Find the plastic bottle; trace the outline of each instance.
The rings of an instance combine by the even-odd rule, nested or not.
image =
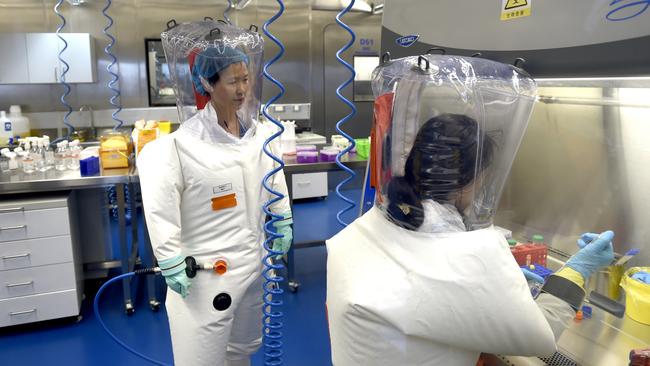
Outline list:
[[[11,105],[9,111],[9,118],[12,122],[13,126],[13,134],[14,136],[18,135],[24,137],[30,136],[30,123],[28,118],[22,114],[21,107],[18,105]]]
[[[31,146],[29,142],[25,142],[25,150],[27,151],[22,152],[22,163],[23,171],[28,174],[34,173],[35,169],[33,156],[31,152]]]
[[[51,147],[49,138],[46,134],[43,137],[44,150],[45,168],[47,170],[54,168],[55,162],[54,156],[54,152]]]
[[[66,170],[67,147],[67,141],[63,141],[58,143],[57,145],[57,149],[55,153],[55,166],[56,170],[62,171]]]
[[[70,144],[70,148],[69,148],[66,160],[66,165],[67,169],[72,170],[79,170],[80,167],[79,162],[79,154],[81,149],[79,145],[79,140],[73,140]]]
[[[544,238],[543,236],[539,234],[534,234],[532,238],[532,243],[535,244],[540,244],[544,245]]]
[[[11,121],[7,116],[5,111],[0,111],[0,146],[7,146],[10,138],[14,136],[13,131],[13,125]]]

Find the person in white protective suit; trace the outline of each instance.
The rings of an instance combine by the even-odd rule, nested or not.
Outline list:
[[[375,206],[327,242],[327,305],[333,364],[337,366],[366,365],[476,365],[481,353],[530,356],[550,356],[556,349],[556,341],[584,299],[584,280],[613,259],[612,243],[613,233],[586,234],[579,240],[583,248],[569,260],[566,266],[548,279],[537,298],[532,297],[525,277],[509,250],[506,240],[492,225],[496,205],[530,115],[535,94],[535,81],[515,67],[483,59],[429,55],[391,61],[375,69],[373,84],[376,98],[373,143],[379,141],[379,155],[372,160],[377,191]],[[391,111],[389,116],[376,111]]]
[[[277,165],[262,152],[263,143],[277,130],[257,122],[261,84],[262,37],[258,33],[208,21],[181,25],[162,33],[163,44],[176,90],[181,118],[191,112],[194,106],[185,103],[200,103],[201,98],[206,98],[207,105],[182,123],[177,131],[146,144],[137,160],[146,220],[154,253],[169,288],[165,304],[168,315],[175,365],[250,365],[250,356],[260,347],[262,335],[263,280],[261,274],[265,254],[263,225],[266,219],[262,209],[264,203],[275,197],[262,188],[262,178]],[[275,224],[278,233],[285,235],[273,243],[273,250],[286,253],[291,242],[291,214],[284,175],[281,171],[270,178],[269,186],[286,196],[269,207],[272,212],[283,218]],[[184,258],[192,255],[200,265],[221,263],[214,271],[198,271],[195,278],[187,278]],[[272,153],[279,154],[278,146],[271,144]]]

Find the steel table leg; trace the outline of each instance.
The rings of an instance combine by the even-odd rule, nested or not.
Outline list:
[[[125,199],[124,184],[116,184],[115,186],[117,195],[118,213],[119,236],[121,255],[121,268],[123,274],[129,272],[129,253],[126,235],[125,204]],[[131,287],[130,278],[126,278],[122,280],[123,286],[123,296],[125,308],[125,312],[129,315],[133,314],[135,310],[133,306],[131,295]]]
[[[147,267],[153,267],[156,265],[154,256],[146,223],[146,218],[143,217],[143,224],[142,224],[144,239],[144,252],[145,250],[143,261]],[[155,275],[147,275],[146,282],[150,308],[154,311],[158,311],[160,307],[160,302],[156,299],[155,284]]]
[[[289,289],[292,292],[296,292],[299,286],[299,282],[295,278],[295,270],[294,249],[293,242],[287,256],[287,277]],[[290,206],[293,214],[293,204],[292,199],[293,195],[292,188],[292,173],[285,173],[285,178],[286,182]]]

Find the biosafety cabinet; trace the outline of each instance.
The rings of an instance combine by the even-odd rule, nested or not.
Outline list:
[[[66,194],[24,198],[0,199],[0,327],[8,326],[79,315],[83,292],[83,277],[77,231],[74,194]]]
[[[647,1],[621,0],[576,0],[568,2],[525,0],[475,1],[437,0],[385,0],[382,22],[382,53],[389,52],[391,58],[429,53],[481,57],[511,64],[516,63],[538,81],[537,101],[504,188],[494,224],[512,230],[514,239],[527,242],[535,234],[542,234],[549,247],[549,267],[555,271],[577,250],[576,239],[583,232],[615,231],[614,250],[620,256],[633,249],[640,249],[639,253],[627,263],[626,268],[650,264],[650,189],[650,158],[647,139],[650,133],[650,7]],[[626,316],[620,319],[595,307],[592,319],[571,322],[558,341],[558,352],[551,360],[528,357],[499,356],[486,365],[563,365],[628,366],[629,350],[650,348],[650,327]],[[603,270],[591,277],[586,286],[623,304],[626,295],[610,272]]]

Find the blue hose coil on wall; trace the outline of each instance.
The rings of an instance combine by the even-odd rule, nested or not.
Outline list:
[[[123,121],[116,116],[122,110],[121,103],[121,93],[119,87],[115,87],[115,85],[119,80],[119,75],[112,71],[113,66],[117,64],[117,57],[111,52],[111,48],[115,45],[116,39],[107,31],[114,25],[114,20],[106,13],[112,4],[112,0],[107,0],[106,5],[101,12],[108,21],[107,25],[103,30],[104,35],[108,37],[110,41],[104,50],[111,60],[110,64],[106,66],[107,71],[113,78],[106,84],[113,94],[110,99],[110,104],[117,109],[112,114],[112,118],[115,123],[113,130],[116,130],[122,127]]]
[[[355,33],[351,28],[341,21],[341,17],[351,10],[356,0],[351,0],[347,7],[337,14],[336,19],[337,23],[350,34],[351,38],[349,42],[336,52],[336,59],[351,72],[350,78],[341,84],[336,90],[337,97],[351,108],[351,112],[340,120],[336,125],[336,130],[350,142],[350,145],[336,155],[336,164],[343,170],[349,174],[347,178],[341,181],[336,187],[336,195],[349,205],[343,208],[337,214],[337,221],[344,227],[349,224],[342,220],[342,215],[346,212],[355,208],[355,202],[341,193],[341,187],[351,181],[356,177],[356,173],[341,162],[341,157],[351,151],[356,145],[354,139],[342,130],[341,126],[356,114],[357,109],[353,103],[342,95],[341,91],[353,81],[356,74],[354,68],[348,63],[342,59],[341,54],[350,48],[354,44],[356,37]]]
[[[117,109],[111,114],[115,124],[112,130],[116,130],[122,127],[123,121],[116,116],[122,110],[121,103],[121,93],[119,88],[114,86],[119,80],[119,75],[111,70],[117,63],[117,57],[111,51],[117,40],[109,33],[109,29],[113,26],[114,22],[113,18],[108,15],[108,11],[112,4],[112,0],[107,0],[106,5],[101,12],[108,21],[107,25],[103,30],[103,34],[109,38],[109,44],[103,49],[111,60],[110,64],[106,67],[107,72],[111,75],[111,80],[107,83],[108,88],[112,91],[112,95],[110,99],[110,104]],[[117,195],[115,187],[110,187],[106,190],[108,199],[110,216],[114,221],[118,221]],[[125,220],[127,225],[130,225],[133,214],[131,208],[131,201],[133,198],[129,189],[125,185],[125,203],[126,207]]]
[[[232,1],[233,0],[227,0],[227,6],[223,13],[223,17],[224,19],[227,23],[232,25],[231,19],[229,18],[229,14],[233,6]]]
[[[70,94],[71,90],[69,84],[65,81],[65,77],[70,68],[68,63],[61,57],[68,47],[67,41],[61,36],[61,32],[66,24],[66,20],[59,10],[64,0],[59,0],[54,7],[54,11],[61,20],[61,23],[56,31],[57,37],[62,41],[64,46],[61,49],[58,54],[58,59],[63,66],[63,70],[60,76],[60,82],[64,88],[64,92],[60,99],[61,103],[67,110],[63,120],[64,125],[67,127],[68,133],[66,137],[67,138],[75,131],[74,127],[70,124],[68,119],[72,112],[72,106],[64,99]]]
[[[111,186],[106,188],[106,192],[108,203],[110,217],[114,222],[118,222],[118,213],[117,196],[117,192],[115,187]],[[126,225],[130,225],[133,214],[131,208],[131,200],[135,198],[132,195],[128,185],[124,185],[125,205],[125,221]]]
[[[280,122],[268,113],[268,107],[282,97],[285,92],[284,85],[271,76],[268,70],[271,65],[281,58],[285,51],[283,44],[273,35],[268,31],[268,27],[283,14],[285,6],[282,0],[277,0],[280,8],[276,14],[264,23],[263,30],[266,36],[279,46],[279,52],[264,65],[263,72],[264,76],[280,89],[279,93],[268,100],[263,109],[264,116],[274,124],[279,127],[279,131],[266,140],[263,146],[264,153],[276,162],[278,166],[264,176],[262,184],[265,189],[275,197],[264,204],[263,209],[266,215],[272,217],[265,224],[266,239],[263,246],[267,252],[263,260],[264,268],[263,272],[264,280],[263,288],[264,292],[263,329],[264,364],[268,366],[277,366],[283,364],[283,352],[282,331],[283,325],[282,321],[283,313],[279,308],[284,304],[280,297],[284,291],[280,288],[280,284],[284,279],[275,273],[285,268],[281,262],[274,264],[271,259],[284,253],[272,250],[273,240],[282,236],[277,234],[273,228],[273,224],[284,217],[273,213],[268,208],[274,203],[284,199],[284,194],[273,190],[268,183],[271,177],[281,171],[284,166],[283,161],[271,153],[268,146],[272,140],[277,138],[285,131]]]

